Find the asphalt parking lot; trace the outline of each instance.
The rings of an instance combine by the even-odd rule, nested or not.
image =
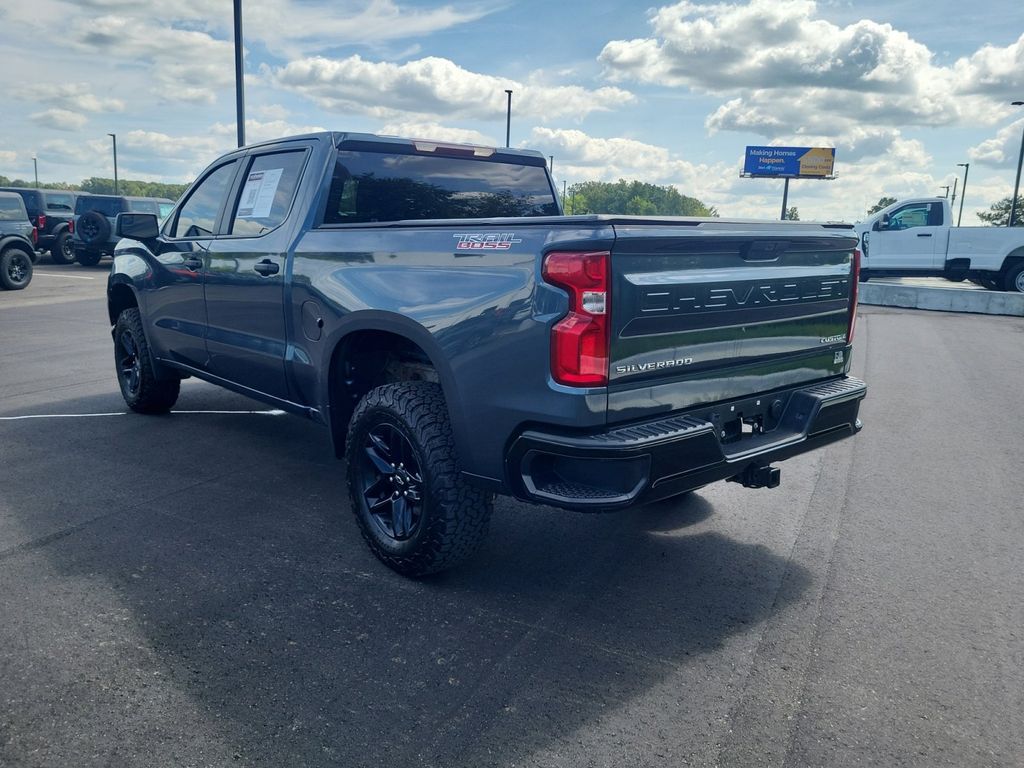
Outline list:
[[[499,499],[489,541],[468,565],[425,581],[408,581],[382,567],[363,544],[345,501],[342,470],[321,427],[202,383],[186,381],[174,413],[162,418],[126,414],[117,388],[103,298],[105,270],[40,264],[26,291],[0,293],[0,766],[773,766],[1021,766],[1024,742],[1024,479],[1020,469],[1024,319],[862,308],[853,371],[870,383],[857,439],[782,464],[782,487],[752,492],[723,482],[679,501],[613,515],[583,516]]]

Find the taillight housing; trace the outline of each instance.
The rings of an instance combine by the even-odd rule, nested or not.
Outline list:
[[[75,228],[75,223],[73,219],[68,222],[68,233],[70,234],[74,234]]]
[[[859,249],[854,249],[852,256],[851,273],[851,280],[850,303],[848,323],[847,340],[848,344],[852,343],[853,339],[856,322],[860,276],[861,260],[861,253]]]
[[[38,243],[38,228],[33,225],[32,232],[32,242],[34,245]]]
[[[569,295],[569,310],[566,316],[553,326],[551,334],[551,373],[556,382],[571,386],[605,386],[608,382],[611,298],[610,293],[610,252],[550,252],[544,258],[542,273],[545,281],[566,290]]]
[[[37,221],[36,225],[39,230],[44,230],[46,224],[47,218],[45,214],[40,213],[37,217]]]

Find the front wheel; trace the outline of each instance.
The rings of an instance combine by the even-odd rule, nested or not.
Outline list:
[[[8,290],[18,290],[23,289],[31,282],[33,271],[33,259],[27,250],[15,246],[9,247],[0,254],[0,286]]]
[[[180,380],[176,378],[167,380],[158,379],[153,367],[140,313],[136,307],[123,311],[118,318],[114,333],[114,355],[118,382],[125,402],[133,411],[146,414],[160,414],[168,412],[176,402],[180,388]]]
[[[420,576],[450,568],[472,555],[486,536],[493,505],[490,494],[467,484],[460,475],[446,404],[438,385],[426,382],[403,382],[376,387],[360,401],[351,419],[346,444],[348,484],[352,507],[363,536],[376,556],[389,567],[405,576]]]
[[[1024,261],[1017,263],[1008,269],[1004,279],[1004,291],[1024,293]]]

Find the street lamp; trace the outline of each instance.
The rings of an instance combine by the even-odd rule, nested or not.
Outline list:
[[[1019,191],[1022,165],[1024,162],[1024,131],[1022,131],[1022,137],[1013,196],[1011,204],[1010,216],[1008,225],[1011,227],[1015,225],[1017,207],[1017,203]],[[1024,101],[1015,101],[1010,103],[1014,106],[1020,106],[1024,105]]]
[[[549,173],[553,175],[553,155],[552,155],[548,157],[550,161],[549,165]]]
[[[961,224],[962,214],[965,196],[966,194],[967,181],[969,170],[969,163],[958,163],[957,167],[965,167],[965,173],[963,185],[961,189],[961,200],[958,217],[957,226],[958,228]]]
[[[38,170],[37,159],[36,155],[32,156],[34,166],[35,186],[37,188],[39,188]]]
[[[514,92],[510,89],[505,89],[505,93],[507,94],[507,110],[506,133],[506,147],[510,147],[510,130],[511,110],[512,94]]]
[[[114,194],[119,195],[118,178],[117,158],[116,135],[117,134],[111,133],[106,134],[112,138],[113,146],[113,155],[114,177]]]
[[[236,102],[237,146],[242,148],[245,144],[245,119],[243,65],[242,29],[242,17],[241,0],[234,0],[234,48],[235,68]]]
[[[948,199],[951,186],[952,185],[940,185],[940,188],[943,188],[945,191],[944,198]]]

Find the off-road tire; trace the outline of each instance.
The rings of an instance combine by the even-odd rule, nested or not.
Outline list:
[[[83,213],[78,219],[76,226],[79,237],[84,243],[93,245],[106,243],[112,235],[111,225],[106,216],[94,210]]]
[[[1017,292],[1024,293],[1024,261],[1019,261],[1007,269],[1003,281],[1003,290],[1010,292]]]
[[[98,264],[102,257],[102,253],[80,249],[76,253],[76,260],[81,266],[88,267],[94,266]]]
[[[49,250],[52,261],[56,264],[72,264],[75,260],[75,254],[72,236],[69,232],[65,231],[57,236]]]
[[[132,411],[145,414],[166,414],[174,405],[179,395],[180,380],[176,378],[160,380],[154,371],[140,313],[136,307],[124,310],[119,316],[114,331],[114,356],[118,382],[125,402]]]
[[[7,290],[22,290],[31,282],[33,271],[33,260],[29,250],[16,246],[8,246],[0,255],[0,286]]]
[[[346,444],[348,484],[352,508],[363,536],[372,551],[384,564],[403,575],[417,577],[451,568],[474,553],[486,536],[493,507],[492,495],[465,482],[461,477],[447,407],[440,387],[433,383],[417,381],[389,384],[375,388],[362,398],[351,417]],[[404,539],[388,531],[370,511],[367,483],[381,471],[367,453],[371,433],[381,429],[395,430],[411,447],[411,458],[418,466],[421,504],[415,526]]]

